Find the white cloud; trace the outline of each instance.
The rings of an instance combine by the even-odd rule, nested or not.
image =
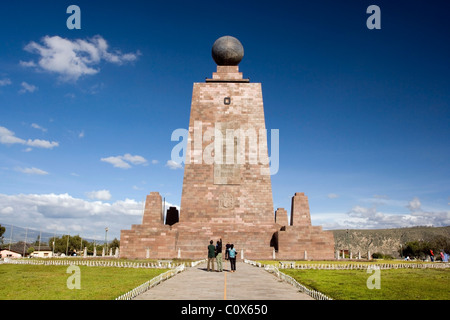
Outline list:
[[[85,134],[83,129],[78,135],[79,138],[84,138]]]
[[[157,164],[160,162],[157,160],[152,160],[151,163],[153,164]]]
[[[183,168],[181,164],[176,162],[172,160],[168,160],[166,164],[166,166],[173,170],[180,169],[182,169]]]
[[[415,197],[410,201],[406,207],[412,211],[420,211],[421,209],[421,203],[419,199],[420,198]]]
[[[112,157],[102,158],[100,159],[101,161],[106,162],[111,164],[115,167],[125,169],[131,168],[131,165],[126,162],[123,160],[122,160],[121,156],[115,156],[117,157],[110,156]]]
[[[137,155],[133,156],[130,154],[126,154],[123,156],[122,157],[124,160],[136,165],[142,164],[146,164],[147,162],[147,161],[144,157]]]
[[[19,61],[19,64],[24,67],[35,67],[37,66],[36,63],[35,63],[32,61]]]
[[[18,91],[20,92],[18,93],[27,93],[27,92],[31,93],[35,92],[38,88],[34,85],[28,84],[27,82],[23,82],[21,83],[22,89]]]
[[[37,175],[46,175],[49,173],[45,171],[44,170],[33,167],[31,168],[21,168],[19,167],[15,170],[26,174]]]
[[[331,193],[327,195],[328,198],[333,199],[337,198],[340,196],[334,193]]]
[[[47,132],[47,129],[43,127],[42,127],[39,125],[35,123],[33,123],[32,122],[31,127],[42,131],[43,132]]]
[[[95,191],[87,192],[86,194],[89,199],[106,200],[110,200],[111,198],[111,194],[109,190],[97,190],[99,191]]]
[[[8,78],[3,78],[5,79],[0,79],[0,87],[3,86],[9,85],[12,84],[11,80]]]
[[[59,146],[59,143],[57,142],[52,142],[45,140],[38,139],[34,139],[34,140],[29,139],[26,141],[26,145],[33,147],[36,147],[50,149],[54,147]]]
[[[59,146],[58,142],[36,139],[32,140],[33,139],[28,139],[26,140],[15,136],[15,133],[4,127],[0,126],[0,143],[3,144],[20,144],[25,145],[30,147],[34,147],[50,149]]]
[[[440,209],[427,210],[423,209],[419,198],[416,197],[405,206],[404,201],[402,206],[397,205],[397,212],[383,212],[375,205],[368,207],[357,205],[346,213],[322,214],[317,215],[322,225],[326,229],[341,229],[345,228],[368,229],[396,228],[418,226],[433,226],[437,227],[450,225],[450,210],[438,210]],[[398,204],[403,202],[392,200],[392,203]],[[311,216],[313,221],[316,219],[314,213]],[[405,207],[409,208],[410,212],[405,212]],[[324,219],[325,216],[329,219]]]
[[[1,214],[8,215],[13,213],[14,211],[14,210],[11,206],[7,206],[7,207],[2,208],[0,211]]]
[[[22,144],[26,144],[26,141],[15,136],[14,132],[11,131],[4,127],[0,126],[0,143],[5,144],[15,144],[17,143]]]
[[[105,158],[101,158],[100,160],[111,164],[115,167],[121,168],[123,169],[127,169],[131,168],[131,164],[136,165],[145,165],[147,164],[147,160],[143,157],[138,155],[132,155],[127,153],[122,156],[113,156]]]
[[[100,70],[97,66],[103,61],[120,65],[129,62],[135,61],[141,52],[123,54],[118,50],[110,51],[109,46],[105,39],[99,35],[93,37],[85,40],[81,39],[77,39],[71,40],[57,36],[47,36],[41,39],[41,44],[35,42],[31,42],[25,46],[25,50],[39,55],[38,61],[21,62],[21,65],[27,67],[37,67],[46,71],[59,74],[62,80],[77,80],[82,76],[97,74]]]
[[[102,201],[93,201],[76,198],[68,194],[52,194],[22,194],[10,195],[0,194],[0,221],[5,224],[27,227],[48,232],[69,233],[73,235],[80,234],[81,236],[95,239],[104,240],[105,236],[105,227],[109,227],[108,236],[108,240],[112,239],[120,236],[120,230],[125,229],[130,229],[132,224],[141,224],[144,205],[143,202],[130,199],[121,200],[110,203]],[[171,204],[166,202],[166,206],[175,206]]]

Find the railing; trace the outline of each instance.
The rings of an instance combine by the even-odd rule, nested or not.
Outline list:
[[[294,262],[280,262],[280,269],[299,269],[303,270],[307,269],[330,270],[365,270],[370,267],[375,267],[382,270],[393,269],[398,269],[409,268],[414,269],[437,268],[450,268],[450,263],[378,263],[362,264],[358,263],[336,264],[316,264],[312,263],[312,264],[307,263],[303,264],[297,264]]]
[[[187,265],[191,267],[198,265],[200,263],[205,261],[205,259],[191,262],[176,262],[168,261],[146,262],[133,262],[121,261],[89,260],[72,260],[68,259],[60,260],[22,259],[14,259],[6,258],[2,263],[14,264],[37,265],[59,265],[64,266],[75,265],[97,267],[108,267],[131,268],[173,268],[182,265],[186,266]]]
[[[151,288],[168,279],[185,270],[185,265],[184,264],[177,266],[177,267],[157,276],[135,288],[124,294],[119,296],[114,300],[130,300],[141,294],[145,292]]]
[[[302,292],[310,296],[316,300],[332,300],[331,298],[320,292],[306,287],[298,282],[292,277],[280,271],[279,269],[272,265],[264,265],[259,262],[257,262],[245,259],[244,262],[258,267],[264,267],[265,270],[276,275],[280,279],[292,285]]]

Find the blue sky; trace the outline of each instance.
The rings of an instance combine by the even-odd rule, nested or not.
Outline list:
[[[217,67],[211,57],[211,46],[219,36],[233,35],[243,43],[245,54],[239,70],[253,82],[262,82],[267,129],[279,129],[279,171],[272,178],[274,206],[290,209],[290,198],[298,191],[308,195],[313,224],[329,228],[380,228],[425,225],[443,226],[450,224],[450,127],[450,59],[448,1],[230,1],[226,2],[196,1],[77,1],[17,1],[0,4],[0,210],[0,223],[102,239],[107,225],[112,236],[119,236],[120,230],[141,222],[142,202],[149,191],[159,191],[169,204],[180,205],[183,171],[168,165],[172,148],[177,144],[170,139],[173,130],[188,127],[193,83],[209,78]],[[68,5],[77,4],[81,10],[81,30],[69,30],[66,25]],[[368,5],[377,4],[381,11],[381,30],[369,30],[366,25]]]

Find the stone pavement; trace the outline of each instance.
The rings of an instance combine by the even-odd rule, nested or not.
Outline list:
[[[291,285],[281,281],[277,277],[261,268],[254,267],[243,262],[237,262],[236,272],[230,273],[230,265],[228,261],[224,261],[224,272],[208,272],[206,269],[206,262],[195,267],[191,267],[177,275],[163,282],[157,286],[136,297],[135,300],[314,300],[309,296],[300,292]]]

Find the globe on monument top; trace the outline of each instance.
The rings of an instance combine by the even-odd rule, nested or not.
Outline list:
[[[224,36],[217,39],[214,43],[212,49],[212,56],[217,65],[222,66],[237,66],[243,58],[244,54],[244,50],[242,45],[240,41],[234,37],[230,36]]]

